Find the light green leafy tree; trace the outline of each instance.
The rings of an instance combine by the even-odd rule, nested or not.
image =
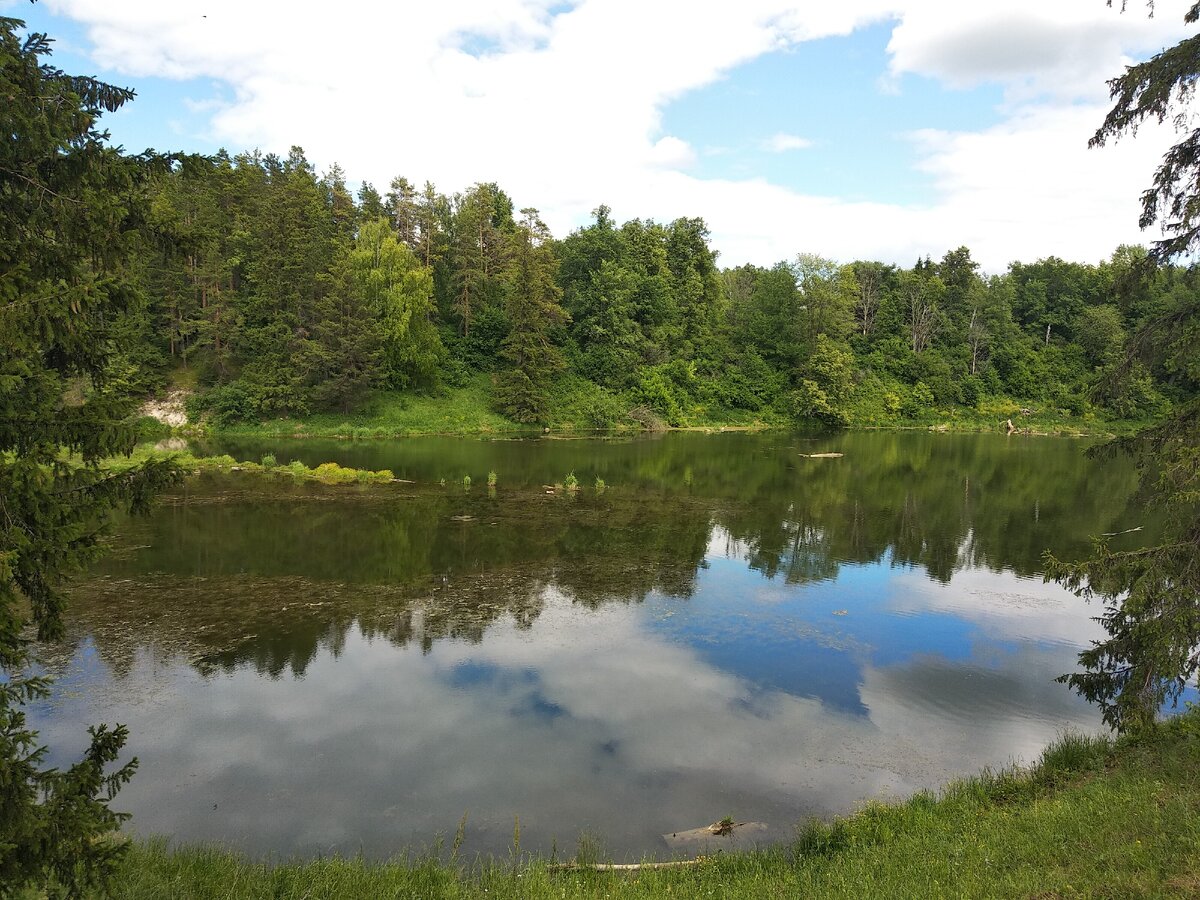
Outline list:
[[[354,291],[380,323],[383,337],[383,373],[385,382],[394,388],[429,387],[435,385],[438,368],[445,354],[433,320],[433,273],[420,263],[412,250],[398,240],[386,219],[379,218],[363,222],[353,248],[347,258],[349,289]]]

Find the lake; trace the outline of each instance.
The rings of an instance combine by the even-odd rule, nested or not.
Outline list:
[[[670,854],[662,835],[722,819],[768,823],[765,839],[783,840],[805,817],[847,813],[869,798],[902,797],[985,767],[1030,760],[1063,729],[1099,730],[1099,714],[1054,680],[1101,631],[1090,617],[1101,612],[1041,578],[1043,550],[1073,559],[1088,553],[1090,535],[1148,526],[1129,463],[1087,459],[1080,439],[912,432],[653,434],[629,439],[498,441],[438,437],[376,443],[213,441],[204,451],[391,469],[409,484],[332,486],[232,475],[192,477],[145,519],[119,522],[108,557],[73,586],[66,642],[42,649],[45,668],[58,677],[52,698],[30,707],[30,720],[64,764],[84,746],[87,723],[124,722],[141,768],[114,805],[132,813],[131,832],[230,845],[258,856],[362,853],[374,858],[433,846],[466,816],[463,853],[509,854],[518,817],[521,849],[571,855],[583,833],[619,861]],[[574,474],[579,490],[553,489]],[[1145,531],[1116,539],[1134,547]]]

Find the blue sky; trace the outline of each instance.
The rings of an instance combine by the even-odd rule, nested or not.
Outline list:
[[[891,34],[891,23],[879,23],[845,36],[830,37],[755,59],[714,84],[689,93],[665,107],[663,129],[688,141],[698,150],[697,174],[701,177],[736,178],[759,176],[801,192],[835,194],[849,199],[918,204],[928,202],[934,184],[929,174],[913,170],[918,154],[908,134],[916,127],[957,130],[987,127],[999,122],[1003,92],[992,83],[964,90],[947,87],[930,78],[906,75],[890,90],[880,89],[887,75],[885,49]],[[804,148],[773,153],[769,144],[776,135],[794,135],[812,143]]]
[[[1136,229],[1137,199],[1170,135],[1154,129],[1102,151],[1087,151],[1085,142],[1106,111],[1105,78],[1184,35],[1181,3],[1161,2],[1153,20],[1134,8],[1122,15],[1099,0],[1013,1],[1004,5],[854,0],[836,6],[756,0],[704,8],[676,0],[640,5],[629,0],[461,0],[448,8],[366,3],[346,5],[333,20],[326,5],[274,2],[106,0],[44,0],[36,5],[0,0],[0,10],[56,37],[56,64],[136,88],[139,99],[105,121],[115,141],[134,151],[149,146],[202,152],[302,146],[320,170],[338,161],[355,182],[366,178],[382,188],[397,174],[453,192],[480,180],[497,180],[520,206],[536,205],[557,234],[583,223],[601,202],[619,218],[702,215],[725,264],[773,262],[802,252],[903,262],[966,244],[989,270],[1051,254],[1094,262],[1122,243],[1150,240]]]

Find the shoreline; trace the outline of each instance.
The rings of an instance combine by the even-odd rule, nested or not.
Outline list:
[[[860,431],[926,431],[934,433],[971,434],[1005,434],[1004,426],[972,422],[898,423],[892,424],[853,424],[843,428],[825,429],[818,423],[760,423],[715,424],[672,426],[654,429],[632,427],[603,429],[565,427],[501,431],[484,428],[466,428],[455,430],[396,429],[355,427],[311,430],[305,428],[275,429],[259,426],[197,429],[189,427],[171,429],[168,435],[189,439],[222,438],[360,441],[395,440],[416,437],[452,437],[520,440],[539,439],[577,439],[642,436],[671,433],[751,433],[816,430],[831,434]],[[1059,427],[1049,426],[1017,428],[1010,436],[1096,437],[1109,438],[1133,432],[1146,422],[1108,422],[1096,427],[1065,423]]]
[[[207,845],[170,846],[166,839],[130,840],[114,889],[117,897],[374,897],[378,896],[515,897],[804,896],[808,897],[1192,895],[1200,886],[1200,709],[1191,709],[1136,737],[1063,735],[1032,766],[979,774],[891,805],[869,800],[858,812],[826,822],[799,823],[791,843],[705,855],[685,865],[608,869],[606,858],[586,843],[569,859],[524,854],[516,847],[507,859],[458,857],[459,835],[447,853],[439,841],[426,853],[402,852],[386,863],[339,856],[318,859],[254,860],[234,850]]]

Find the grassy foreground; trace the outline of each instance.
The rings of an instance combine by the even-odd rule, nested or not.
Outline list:
[[[792,845],[742,854],[719,855],[692,867],[619,873],[552,869],[542,859],[457,866],[429,859],[373,865],[357,860],[334,859],[273,865],[251,862],[232,852],[201,848],[168,849],[162,842],[134,844],[116,884],[118,898],[323,898],[448,897],[548,898],[577,897],[1019,897],[1127,897],[1200,896],[1200,714],[1195,709],[1136,740],[1066,737],[1052,746],[1032,769],[983,774],[951,785],[938,797],[923,793],[900,805],[870,805],[849,818],[800,828]]]

